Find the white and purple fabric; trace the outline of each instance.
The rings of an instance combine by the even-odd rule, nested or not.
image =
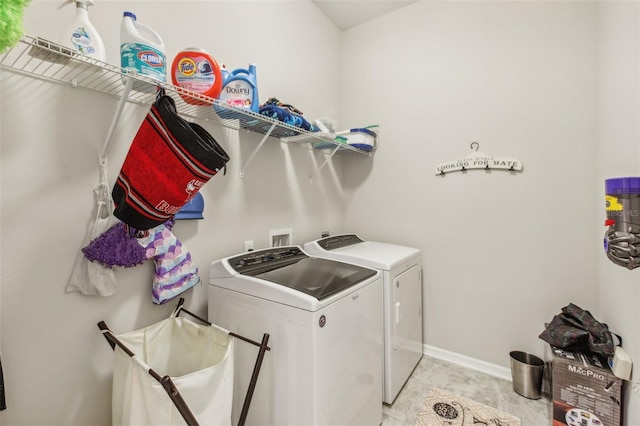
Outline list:
[[[152,301],[157,304],[162,304],[177,296],[192,287],[200,281],[197,268],[191,260],[191,255],[184,246],[171,231],[175,221],[171,219],[160,225],[145,231],[137,231],[123,223],[119,223],[108,230],[90,242],[82,251],[88,260],[100,263],[107,267],[119,266],[130,267],[142,264],[145,260],[153,258],[156,266],[152,286]]]
[[[171,220],[151,229],[146,237],[138,238],[138,243],[145,248],[147,258],[154,258],[156,268],[153,281],[152,293],[153,303],[162,304],[189,289],[200,281],[197,268],[191,260],[191,255],[170,230],[175,220]]]

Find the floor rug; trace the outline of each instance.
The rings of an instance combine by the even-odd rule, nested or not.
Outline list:
[[[427,395],[424,408],[419,414],[415,426],[473,426],[477,425],[494,426],[521,426],[521,421],[516,417],[486,405],[454,394],[438,388],[431,388]]]

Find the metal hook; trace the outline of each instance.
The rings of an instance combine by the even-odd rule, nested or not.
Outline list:
[[[477,152],[479,147],[479,143],[477,142],[473,142],[470,144],[470,148],[473,149],[474,149],[474,143],[475,145],[475,151]]]

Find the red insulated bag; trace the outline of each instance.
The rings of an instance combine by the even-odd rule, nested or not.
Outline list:
[[[112,191],[115,206],[114,215],[123,222],[139,230],[150,229],[167,221],[195,196],[205,183],[221,169],[225,168],[229,158],[227,154],[211,135],[203,128],[197,124],[188,122],[179,116],[173,99],[161,89],[154,103],[134,138]]]

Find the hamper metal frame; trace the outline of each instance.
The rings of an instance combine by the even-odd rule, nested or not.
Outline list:
[[[260,343],[257,342],[232,332],[228,333],[235,338],[259,347],[258,354],[238,422],[238,426],[244,426],[255,388],[260,370],[266,351],[270,350],[268,344],[269,334],[265,333]],[[188,426],[199,426],[198,422],[172,380],[170,376],[166,375],[162,376],[150,367],[148,373],[160,383],[184,419]],[[114,350],[116,345],[126,353],[130,357],[136,356],[125,344],[121,342],[109,328],[103,320],[97,324],[107,341]],[[171,316],[179,316],[180,312],[184,312],[190,315],[196,319],[210,326],[214,324],[189,311],[183,307],[184,302],[184,298],[180,298],[177,305]]]

